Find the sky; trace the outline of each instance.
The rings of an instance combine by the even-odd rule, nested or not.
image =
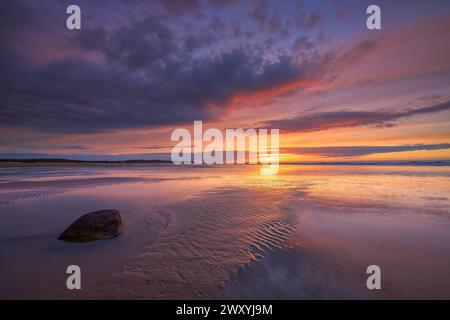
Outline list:
[[[394,0],[388,1],[340,0],[318,1],[160,0],[86,1],[44,0],[40,1],[2,0],[0,7],[0,158],[56,157],[91,160],[110,159],[168,159],[172,147],[171,132],[178,127],[192,130],[194,120],[202,120],[205,128],[272,128],[280,130],[280,161],[341,161],[450,160],[450,1],[420,1]],[[67,30],[66,7],[76,3],[81,9],[81,30]],[[368,30],[366,9],[372,3],[381,7],[381,30]]]

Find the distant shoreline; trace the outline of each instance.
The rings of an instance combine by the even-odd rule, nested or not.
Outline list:
[[[73,160],[69,159],[47,158],[31,158],[29,159],[0,159],[0,163],[83,163],[107,164],[112,163],[110,164],[123,163],[162,163],[171,164],[172,162],[168,160]]]
[[[93,164],[174,164],[169,160],[141,160],[137,159],[121,160],[78,160],[54,158],[31,158],[27,159],[0,159],[0,165],[17,164]],[[450,160],[420,161],[408,161],[403,161],[333,161],[311,162],[283,162],[279,165],[326,165],[359,166],[450,166]],[[191,164],[187,164],[191,166],[196,166]]]

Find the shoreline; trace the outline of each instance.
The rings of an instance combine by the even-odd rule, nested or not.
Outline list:
[[[45,167],[49,166],[62,167],[110,167],[155,166],[199,167],[219,167],[221,166],[230,167],[230,165],[224,165],[190,164],[175,165],[172,161],[158,160],[135,160],[113,161],[87,161],[77,160],[55,159],[0,159],[0,168],[27,167]],[[395,161],[365,162],[304,162],[300,163],[294,162],[279,163],[280,166],[360,166],[386,167],[391,166],[404,167],[411,166],[434,167],[445,167],[450,166],[450,160],[443,160],[441,161]],[[233,166],[261,166],[261,164],[236,164]]]

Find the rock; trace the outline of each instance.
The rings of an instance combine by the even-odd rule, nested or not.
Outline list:
[[[57,239],[68,242],[86,242],[90,241],[114,238],[122,232],[123,226],[121,217],[119,211],[114,209],[106,209],[85,214],[69,226]]]

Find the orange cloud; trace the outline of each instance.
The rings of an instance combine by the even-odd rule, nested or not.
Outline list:
[[[256,108],[266,101],[289,92],[304,88],[317,88],[320,84],[317,79],[303,79],[297,80],[291,82],[278,85],[265,89],[257,90],[253,91],[239,92],[233,95],[226,105],[226,108],[231,109],[236,109],[237,107],[250,108]],[[209,103],[208,106],[216,106],[216,103]]]

